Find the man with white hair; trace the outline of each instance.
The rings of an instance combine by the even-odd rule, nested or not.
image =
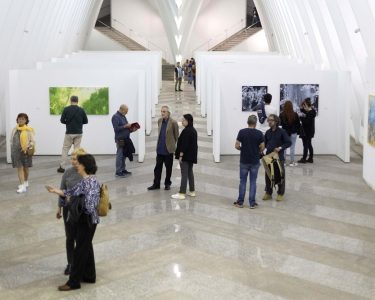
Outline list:
[[[179,135],[179,130],[178,125],[176,121],[170,117],[170,110],[168,106],[164,105],[161,109],[161,117],[158,121],[158,133],[159,131],[157,146],[156,150],[157,154],[156,161],[156,165],[154,169],[154,180],[153,184],[147,190],[155,190],[160,189],[160,184],[162,172],[163,164],[164,162],[166,169],[166,175],[164,183],[165,185],[165,190],[170,190],[171,182],[171,178],[173,163],[173,155],[175,151],[176,147],[176,143]]]

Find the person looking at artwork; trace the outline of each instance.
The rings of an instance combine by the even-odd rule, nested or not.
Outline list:
[[[161,107],[161,117],[158,121],[158,130],[159,134],[156,149],[157,154],[156,161],[156,165],[154,169],[154,180],[152,185],[148,187],[148,190],[155,190],[160,189],[160,184],[163,166],[164,163],[166,169],[166,175],[164,183],[165,187],[165,190],[169,190],[172,183],[171,179],[173,163],[173,155],[176,148],[176,143],[179,136],[179,128],[177,123],[170,115],[170,111],[168,106],[165,105]]]
[[[256,202],[256,183],[260,162],[260,155],[263,151],[265,147],[263,133],[259,130],[255,129],[257,122],[257,117],[254,115],[250,115],[247,122],[248,128],[241,129],[238,134],[235,145],[236,149],[241,151],[240,158],[240,179],[238,200],[233,203],[234,206],[241,208],[243,207],[244,199],[246,191],[247,178],[249,174],[249,206],[252,210],[258,206]]]
[[[185,199],[186,192],[187,188],[187,183],[189,180],[189,191],[187,195],[192,197],[196,196],[195,190],[195,186],[193,168],[193,164],[197,164],[198,143],[197,142],[197,132],[193,125],[193,116],[190,114],[183,115],[182,124],[184,127],[178,139],[177,143],[177,147],[175,153],[175,158],[179,160],[181,171],[181,181],[180,188],[179,192],[170,196],[174,199]]]
[[[285,190],[285,158],[284,153],[287,148],[291,146],[291,141],[289,136],[285,130],[279,127],[280,123],[280,120],[278,116],[274,114],[270,114],[267,119],[270,129],[266,131],[266,133],[264,137],[266,150],[266,155],[273,152],[277,152],[279,157],[280,163],[281,168],[284,175],[284,180],[281,181],[281,183],[277,184],[278,188],[276,201],[282,201],[284,198]],[[268,200],[272,199],[272,194],[273,190],[271,181],[267,174],[265,174],[265,193],[262,199],[264,200]]]
[[[180,62],[177,62],[177,64],[175,68],[175,91],[184,91],[181,88],[182,79],[183,75],[183,69],[180,65]],[[178,85],[178,90],[177,88]]]
[[[77,196],[83,195],[84,199],[83,209],[83,213],[79,216],[79,220],[74,224],[76,232],[76,245],[73,254],[73,262],[68,281],[65,284],[58,287],[58,291],[68,291],[81,288],[81,282],[92,283],[96,283],[96,272],[94,254],[92,242],[96,229],[97,224],[100,222],[97,209],[100,193],[100,185],[95,175],[97,170],[97,167],[94,156],[87,154],[77,156],[77,164],[76,166],[77,172],[82,178],[79,182],[70,189],[63,190],[55,188],[51,186],[46,186],[47,190],[60,196],[65,198],[65,201],[78,201]]]
[[[59,195],[58,200],[58,208],[56,214],[56,218],[59,219],[63,217],[65,231],[66,241],[67,265],[64,274],[69,276],[71,269],[73,262],[73,256],[75,245],[76,226],[68,221],[68,208],[65,201],[65,198]],[[82,176],[78,173],[77,169],[78,161],[78,156],[87,154],[83,148],[78,148],[73,151],[71,157],[71,161],[72,167],[68,168],[64,173],[61,180],[60,189],[65,190],[72,189],[76,184],[82,180]]]
[[[67,157],[70,149],[73,144],[75,150],[76,149],[79,148],[81,144],[83,128],[83,125],[88,123],[88,119],[86,113],[83,108],[78,106],[78,97],[74,95],[70,97],[70,101],[71,105],[64,108],[63,112],[60,119],[61,123],[66,125],[66,131],[63,144],[62,153],[59,169],[58,167],[57,172],[61,173],[65,173],[65,166]]]
[[[271,114],[276,114],[277,116],[277,108],[271,106],[272,99],[272,95],[268,93],[267,93],[263,95],[264,108],[266,116],[264,117],[268,118]],[[258,128],[264,135],[269,128],[270,128],[266,120],[262,125],[259,121],[258,124]]]
[[[300,136],[302,138],[303,146],[303,157],[297,162],[302,163],[313,163],[313,155],[314,153],[312,143],[312,139],[315,133],[315,123],[316,111],[312,106],[310,98],[306,98],[301,105],[300,111],[305,115],[301,117],[302,124],[304,135]]]
[[[115,164],[116,166],[115,177],[125,177],[131,175],[130,171],[126,170],[126,162],[125,164],[126,157],[132,158],[132,153],[134,153],[134,147],[130,139],[130,133],[138,130],[132,126],[132,124],[128,123],[126,116],[129,110],[127,105],[121,104],[119,109],[112,117],[112,124],[114,131],[115,135],[116,151],[116,160]]]
[[[16,119],[17,124],[15,128],[12,130],[10,138],[11,156],[12,164],[13,168],[17,168],[18,178],[20,183],[17,189],[17,193],[25,193],[29,185],[28,179],[29,175],[29,168],[32,167],[32,156],[29,150],[35,149],[35,141],[34,132],[33,128],[29,127],[29,119],[27,113],[19,113]]]
[[[290,153],[290,162],[289,166],[293,167],[298,165],[296,161],[295,160],[295,147],[296,143],[297,135],[300,131],[300,120],[298,114],[293,110],[293,106],[292,102],[288,100],[288,101],[285,102],[282,113],[280,115],[280,119],[281,127],[286,131],[290,138],[292,143],[289,149]]]

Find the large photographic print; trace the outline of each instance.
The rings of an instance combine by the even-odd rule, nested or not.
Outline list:
[[[242,86],[242,111],[254,111],[256,106],[262,101],[263,97],[263,95],[267,93],[267,86]]]
[[[375,95],[370,95],[369,98],[368,120],[368,142],[371,146],[375,147]]]
[[[49,87],[50,111],[50,115],[61,115],[62,111],[66,106],[70,105],[70,97],[74,95],[78,97],[79,100],[78,105],[82,107],[88,115],[109,115],[109,88],[107,87]]]
[[[280,84],[280,111],[282,111],[284,103],[289,99],[293,104],[294,111],[298,112],[304,99],[310,98],[313,107],[316,111],[318,116],[319,100],[319,84]]]

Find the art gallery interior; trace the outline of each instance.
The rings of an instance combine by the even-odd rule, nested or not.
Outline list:
[[[375,299],[375,137],[375,0],[135,0],[1,0],[0,5],[0,215],[0,299],[197,299]],[[113,209],[99,224],[93,241],[96,261],[97,279],[96,284],[83,284],[80,290],[59,293],[56,287],[67,282],[63,271],[66,265],[64,222],[56,219],[57,199],[45,191],[45,185],[60,186],[61,175],[57,172],[65,130],[59,115],[50,113],[50,87],[107,88],[109,114],[88,115],[89,122],[84,128],[82,146],[98,160],[98,181],[108,184]],[[246,126],[248,115],[257,113],[243,108],[243,91],[250,87],[260,87],[273,95],[272,105],[279,110],[285,88],[293,85],[307,85],[314,89],[318,113],[313,144],[315,152],[314,163],[286,168],[286,192],[284,201],[261,201],[264,190],[264,169],[260,169],[257,181],[257,210],[232,206],[238,195],[239,173],[239,153],[234,146],[238,131]],[[197,197],[180,200],[170,199],[178,191],[181,173],[176,159],[173,166],[172,190],[147,191],[153,180],[158,132],[157,122],[162,105],[169,105],[173,119],[180,121],[184,113],[192,113],[198,134],[198,164],[194,166]],[[36,134],[36,152],[30,172],[30,186],[25,194],[17,194],[17,172],[11,165],[10,136],[19,112],[27,113]],[[114,177],[116,148],[111,120],[121,104],[129,105],[128,121],[140,123],[141,129],[131,135],[136,151],[135,160],[125,162],[132,176],[121,178]],[[175,62],[193,58],[196,62],[196,89],[184,79],[181,92],[175,92],[173,78],[167,77],[167,69],[173,77]],[[225,50],[216,51],[216,47],[229,44],[238,33],[249,34]],[[296,149],[297,156],[302,155],[302,142],[298,139]],[[122,43],[127,39],[140,47],[135,49]]]

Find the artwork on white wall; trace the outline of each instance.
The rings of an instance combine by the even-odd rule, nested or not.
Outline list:
[[[369,95],[369,99],[368,118],[368,142],[371,146],[375,147],[375,95]]]
[[[311,98],[311,103],[318,116],[319,100],[319,84],[280,84],[280,112],[282,111],[284,103],[289,99],[293,104],[294,111],[299,112],[300,107],[302,102],[307,98]]]
[[[254,111],[256,106],[262,101],[263,97],[267,92],[268,87],[266,86],[242,86],[242,111]]]
[[[66,106],[70,105],[70,97],[74,95],[78,97],[79,101],[79,105],[85,110],[88,115],[109,115],[109,88],[107,87],[49,87],[50,111],[50,115],[60,115]]]

